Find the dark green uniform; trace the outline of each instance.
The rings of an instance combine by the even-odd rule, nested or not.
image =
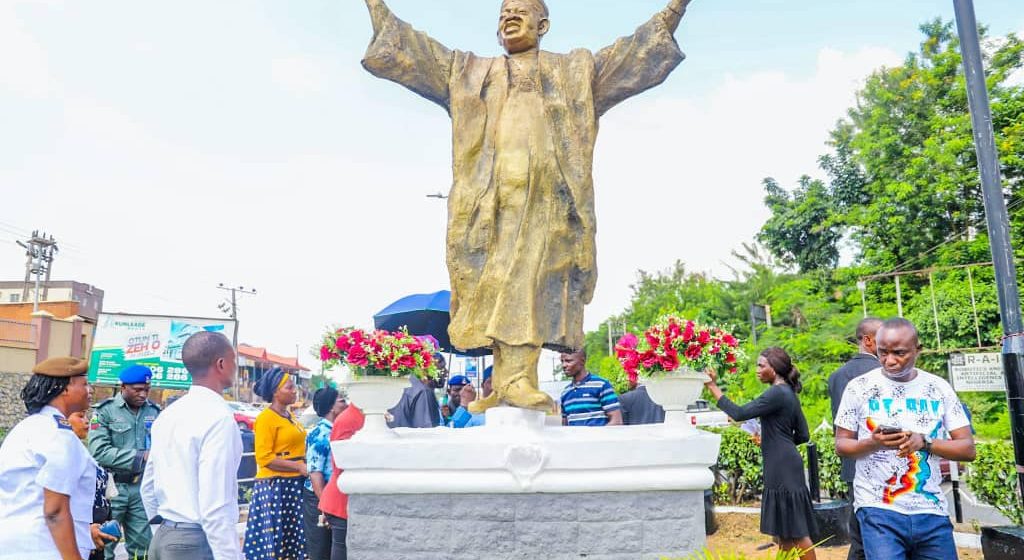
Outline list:
[[[152,535],[140,493],[141,481],[145,464],[144,457],[150,446],[150,429],[161,410],[157,405],[147,400],[137,413],[132,411],[121,395],[117,395],[99,404],[92,419],[88,439],[89,450],[98,463],[113,474],[119,495],[111,501],[112,517],[121,525],[129,558],[145,559]],[[114,560],[114,546],[108,546],[105,551],[107,560]]]

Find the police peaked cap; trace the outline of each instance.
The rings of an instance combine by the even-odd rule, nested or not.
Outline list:
[[[58,378],[67,378],[85,375],[88,370],[88,363],[83,359],[71,357],[53,357],[45,360],[39,363],[32,369],[32,373],[35,374]]]

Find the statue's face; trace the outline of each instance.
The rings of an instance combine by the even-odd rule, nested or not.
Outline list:
[[[529,0],[505,0],[502,5],[499,21],[498,37],[505,50],[510,54],[526,51],[538,47],[541,39],[550,26],[549,22],[539,10],[537,4]]]

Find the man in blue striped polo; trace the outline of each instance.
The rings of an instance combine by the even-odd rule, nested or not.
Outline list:
[[[560,354],[564,373],[572,378],[571,383],[561,393],[562,423],[567,426],[594,426],[619,425],[623,423],[620,403],[618,397],[610,383],[606,380],[590,373],[586,369],[586,351],[581,349],[574,351]]]

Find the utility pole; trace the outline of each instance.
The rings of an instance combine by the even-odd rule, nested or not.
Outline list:
[[[1012,438],[1015,451],[1015,460],[1020,498],[1024,501],[1024,323],[1022,319],[1014,256],[1011,244],[1007,211],[1000,175],[1000,167],[994,137],[993,125],[973,0],[953,0],[965,75],[991,250],[992,254],[1003,333],[1002,354]]]
[[[223,302],[217,307],[235,321],[235,325],[232,342],[237,356],[238,346],[238,331],[239,327],[237,297],[239,293],[247,295],[256,295],[256,290],[251,288],[248,289],[243,286],[236,287],[229,287],[220,282],[216,288],[231,292],[231,298],[230,302]],[[239,396],[239,389],[237,381],[233,386],[235,399],[237,400]]]
[[[16,242],[20,246],[25,248],[27,257],[25,283],[22,295],[22,301],[28,300],[28,296],[30,277],[35,276],[34,286],[33,313],[39,312],[40,290],[41,277],[45,274],[46,282],[50,281],[53,258],[55,254],[59,249],[56,241],[52,235],[47,235],[36,230],[28,240]]]

